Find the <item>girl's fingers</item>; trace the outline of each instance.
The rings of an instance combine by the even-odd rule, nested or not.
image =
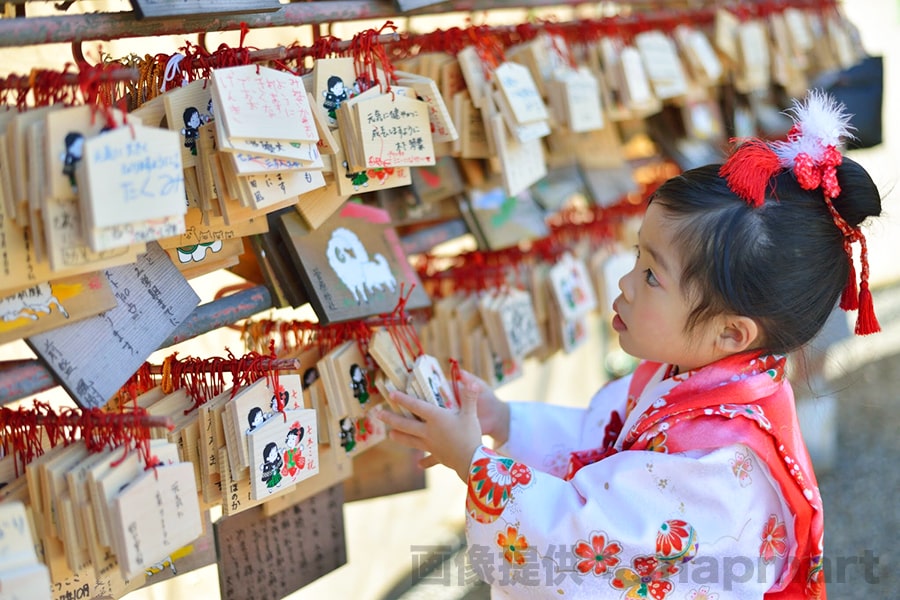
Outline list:
[[[439,460],[432,454],[429,454],[418,461],[418,464],[421,468],[426,469],[436,465],[441,464]]]
[[[390,396],[391,401],[404,408],[420,419],[424,420],[432,414],[431,410],[437,408],[418,398],[399,392],[393,391]]]
[[[407,417],[385,410],[378,416],[393,430],[403,432],[410,435],[418,437],[424,437],[425,433],[425,423],[414,418]]]
[[[430,451],[427,441],[419,436],[412,435],[396,429],[392,429],[388,435],[394,441],[403,445],[427,452]]]
[[[459,400],[460,406],[460,411],[464,413],[477,412],[477,401],[480,391],[477,382],[472,380],[462,382],[464,383],[460,388],[460,396]]]

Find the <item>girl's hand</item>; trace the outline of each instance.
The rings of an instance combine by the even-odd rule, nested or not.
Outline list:
[[[483,434],[492,437],[495,441],[497,446],[501,446],[508,440],[510,423],[510,411],[509,406],[495,395],[494,391],[486,382],[475,375],[465,370],[460,370],[461,376],[461,394],[463,389],[470,387],[474,395],[477,408],[477,413]]]
[[[417,398],[398,391],[391,392],[391,400],[413,414],[416,418],[407,417],[388,411],[381,411],[380,418],[391,428],[390,437],[401,444],[425,451],[431,454],[422,460],[422,466],[430,466],[438,461],[456,471],[462,481],[467,482],[470,463],[475,451],[482,443],[482,433],[477,414],[476,401],[479,391],[475,385],[462,385],[460,393],[460,410],[456,412],[434,405]]]

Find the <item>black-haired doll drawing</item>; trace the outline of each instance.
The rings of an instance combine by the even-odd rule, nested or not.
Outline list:
[[[270,401],[271,413],[267,416],[271,416],[284,410],[287,410],[290,397],[289,392],[282,388],[272,396]]]
[[[65,150],[61,157],[63,165],[62,171],[63,175],[67,176],[73,191],[77,191],[77,184],[75,174],[77,163],[83,158],[84,136],[81,132],[69,132],[64,139]]]
[[[202,124],[206,124],[214,120],[214,106],[212,98],[209,98],[207,105],[207,110],[206,114],[201,115]]]
[[[308,388],[319,379],[319,373],[316,367],[310,367],[305,370],[302,376],[302,381],[301,385],[304,390]]]
[[[199,128],[202,123],[200,112],[196,107],[191,106],[186,108],[183,113],[184,128],[181,131],[184,138],[184,147],[190,149],[192,156],[197,154],[196,142],[199,135]]]
[[[276,443],[270,441],[265,447],[263,453],[263,462],[259,467],[262,472],[261,481],[266,484],[267,489],[271,490],[277,486],[282,479],[281,469],[283,465],[282,455]]]
[[[306,459],[302,454],[302,450],[301,443],[304,437],[305,429],[297,422],[292,425],[285,438],[285,448],[283,454],[283,460],[282,475],[291,478],[295,478],[298,472],[303,470],[306,464]]]
[[[248,413],[248,423],[249,427],[247,431],[248,435],[265,422],[265,416],[263,410],[258,407],[253,407]]]
[[[327,89],[323,92],[324,98],[323,106],[331,120],[336,120],[336,111],[342,102],[348,99],[348,91],[341,77],[333,75],[328,78],[326,83]]]
[[[366,403],[370,396],[367,385],[366,372],[359,364],[353,363],[350,368],[349,372],[351,380],[350,383],[353,395],[361,405]]]
[[[352,419],[348,417],[345,417],[340,420],[340,437],[341,441],[340,444],[348,453],[352,451],[356,445],[355,434],[355,426]]]

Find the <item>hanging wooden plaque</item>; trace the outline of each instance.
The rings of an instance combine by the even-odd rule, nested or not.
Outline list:
[[[14,294],[0,298],[0,344],[43,332],[68,323],[92,316],[116,306],[116,302],[107,280],[99,273],[91,273],[38,284]]]
[[[107,269],[104,274],[118,302],[117,307],[92,317],[24,340],[53,372],[64,388],[82,408],[102,407],[141,365],[196,307],[200,299],[165,252],[156,243],[150,243],[147,252],[139,257],[136,263]]]
[[[315,230],[309,230],[295,211],[282,214],[281,226],[295,265],[300,273],[314,310],[322,323],[351,320],[392,312],[400,297],[402,283],[404,295],[413,287],[407,306],[410,310],[430,305],[430,301],[423,289],[421,282],[402,251],[396,232],[389,224],[386,211],[353,203],[346,203],[343,208]]]
[[[262,506],[253,507],[238,514],[223,518],[214,524],[221,598],[253,599],[282,598],[343,565],[347,562],[342,508],[344,497],[342,486],[336,485],[290,508],[267,517]]]
[[[176,3],[169,0],[131,0],[131,4],[138,18],[187,17],[201,15],[212,17],[228,15],[277,11],[280,7],[278,0],[219,0],[214,4],[200,0],[182,0]]]

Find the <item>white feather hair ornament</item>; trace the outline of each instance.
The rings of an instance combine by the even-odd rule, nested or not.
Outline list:
[[[835,198],[841,192],[836,179],[835,168],[843,162],[840,150],[844,139],[852,137],[850,121],[852,115],[846,113],[844,105],[822,91],[811,89],[804,101],[794,100],[793,107],[785,111],[793,120],[794,124],[785,141],[778,141],[771,144],[772,149],[778,157],[781,166],[793,170],[799,182],[804,189],[815,189],[821,186],[829,198]]]

